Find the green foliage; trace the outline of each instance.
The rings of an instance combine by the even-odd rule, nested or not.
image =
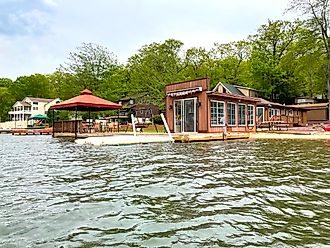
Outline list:
[[[78,95],[84,88],[88,88],[96,95],[112,101],[116,101],[123,97],[140,95],[142,100],[155,104],[164,109],[165,85],[170,83],[204,77],[212,78],[211,85],[215,86],[219,81],[258,89],[267,98],[284,103],[289,103],[294,96],[308,96],[313,97],[326,94],[329,77],[330,56],[324,39],[325,31],[315,28],[321,19],[315,17],[305,21],[269,21],[260,27],[256,33],[246,39],[223,44],[217,42],[210,50],[200,47],[194,47],[184,50],[184,45],[180,40],[168,39],[163,42],[153,43],[144,46],[134,55],[129,58],[127,65],[119,64],[114,54],[102,46],[90,43],[84,43],[73,52],[69,54],[68,60],[56,71],[49,75],[36,74],[28,76],[22,76],[13,81],[0,77],[0,117],[3,122],[7,117],[7,113],[15,102],[27,96],[50,98],[58,98],[65,100]],[[55,118],[70,119],[69,112],[61,111],[56,114]],[[88,118],[85,113],[82,118]],[[299,4],[298,0],[292,1]],[[316,0],[317,3],[324,0]]]
[[[162,119],[160,115],[156,115],[154,116],[153,116],[152,120],[154,123],[155,124],[159,124],[159,125],[163,124],[163,123]]]
[[[164,88],[166,84],[178,81],[182,79],[181,73],[184,68],[180,54],[182,49],[183,43],[177,40],[170,39],[165,41],[164,43],[154,43],[142,47],[137,54],[129,58],[127,68],[128,68],[129,82],[128,95],[137,94],[143,92],[147,92],[151,96],[153,96],[156,103],[161,107],[165,104],[163,100],[164,94]]]

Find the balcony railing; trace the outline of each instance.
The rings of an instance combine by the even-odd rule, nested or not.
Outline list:
[[[7,113],[15,115],[16,114],[32,114],[31,110],[22,110],[18,111],[10,111]]]

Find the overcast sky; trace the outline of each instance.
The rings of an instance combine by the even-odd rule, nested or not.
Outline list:
[[[288,0],[0,0],[0,77],[6,77],[14,79],[19,76],[37,73],[52,73],[65,61],[69,53],[84,42],[90,42],[105,46],[116,55],[120,62],[125,63],[128,57],[132,56],[141,46],[154,42],[160,42],[170,38],[178,39],[184,42],[186,48],[194,46],[201,46],[209,49],[215,42],[219,43],[242,39],[255,32],[259,26],[266,23],[268,19],[288,19],[283,13],[288,4]]]

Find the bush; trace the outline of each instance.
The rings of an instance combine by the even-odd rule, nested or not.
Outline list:
[[[152,120],[154,123],[155,124],[163,124],[163,123],[162,119],[160,115],[156,115],[154,116],[153,116]]]

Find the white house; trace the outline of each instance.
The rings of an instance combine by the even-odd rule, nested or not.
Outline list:
[[[52,99],[39,98],[29,97],[25,97],[22,101],[18,101],[13,105],[12,109],[9,113],[11,121],[17,122],[17,121],[21,122],[24,121],[26,122],[30,116],[33,116],[38,114],[47,115],[47,113],[50,107],[60,102],[60,98]]]

